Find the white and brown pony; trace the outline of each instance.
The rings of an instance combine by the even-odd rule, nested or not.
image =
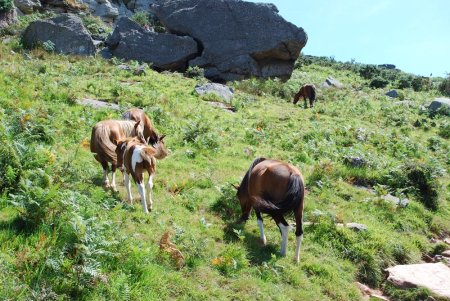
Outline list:
[[[303,177],[298,169],[290,164],[275,160],[261,158],[257,158],[251,165],[244,177],[240,185],[236,187],[237,191],[237,195],[242,209],[242,214],[240,221],[244,222],[249,218],[252,208],[254,209],[257,217],[257,223],[259,227],[261,241],[265,245],[267,241],[264,232],[263,221],[260,213],[266,213],[272,217],[280,229],[282,239],[280,252],[282,256],[286,255],[288,235],[290,227],[283,215],[289,212],[294,212],[296,224],[296,239],[295,262],[299,261],[300,248],[303,236],[303,215],[305,188]]]
[[[156,159],[164,159],[167,155],[167,151],[165,148],[163,140],[165,136],[162,136],[154,146],[147,145],[147,143],[140,137],[128,138],[118,141],[116,151],[118,162],[118,166],[124,168],[125,184],[127,191],[128,200],[131,204],[133,201],[131,190],[130,174],[134,180],[138,188],[143,209],[146,214],[151,211],[153,202],[152,199],[153,179],[156,171]],[[149,175],[147,185],[148,197],[146,200],[146,191],[144,183],[144,173],[146,170]]]
[[[307,99],[308,97],[311,109],[313,107],[316,96],[316,87],[312,84],[306,84],[301,87],[299,91],[294,97],[293,104],[297,104],[298,100],[299,102],[300,97],[303,97],[304,101],[304,105],[306,109],[307,106],[306,97]]]

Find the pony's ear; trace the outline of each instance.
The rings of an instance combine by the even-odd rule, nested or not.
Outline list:
[[[150,136],[149,136],[146,141],[147,146],[148,145],[150,141]]]
[[[231,183],[231,186],[235,188],[237,190],[239,190],[240,186],[241,185],[236,185]]]
[[[160,141],[164,141],[162,140],[167,136],[165,135],[161,135],[158,140]]]

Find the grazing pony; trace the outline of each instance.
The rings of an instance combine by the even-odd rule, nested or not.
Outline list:
[[[295,104],[299,101],[300,97],[303,97],[304,101],[304,105],[306,109],[307,106],[306,98],[308,97],[310,104],[311,109],[313,107],[316,95],[316,87],[312,84],[306,84],[302,86],[299,91],[294,97],[293,104]]]
[[[93,127],[91,135],[90,148],[91,152],[95,154],[94,157],[102,166],[104,172],[103,181],[103,186],[106,188],[111,188],[116,191],[115,177],[115,173],[117,166],[117,156],[115,150],[117,145],[117,141],[126,137],[141,136],[143,135],[143,129],[139,122],[137,122],[126,120],[105,120],[99,122]],[[112,178],[111,185],[110,185],[108,177],[108,163],[111,163]]]
[[[154,146],[147,145],[145,140],[141,137],[136,137],[119,140],[115,151],[118,159],[118,166],[124,167],[125,184],[129,202],[133,202],[131,191],[131,184],[129,174],[134,179],[139,191],[142,206],[145,213],[148,213],[152,208],[152,197],[153,179],[156,169],[156,159],[164,159],[167,155],[167,151],[165,148],[163,140],[165,136],[161,136],[158,141]],[[147,206],[144,183],[144,171],[148,171],[149,177],[147,184],[149,205]]]
[[[272,217],[280,229],[282,239],[280,252],[282,256],[286,256],[288,232],[290,228],[283,215],[293,210],[296,222],[296,242],[295,261],[298,262],[301,244],[303,236],[303,214],[305,189],[303,177],[298,169],[290,164],[279,161],[262,158],[257,158],[253,162],[244,177],[240,185],[236,187],[237,191],[237,195],[242,209],[242,214],[240,221],[244,222],[248,219],[253,207],[257,217],[257,223],[259,227],[261,241],[265,246],[266,240],[261,213],[266,213]]]
[[[142,109],[134,108],[127,110],[122,116],[124,120],[132,120],[136,122],[140,121],[144,128],[143,130],[143,134],[146,140],[147,140],[147,144],[153,145],[157,143],[158,141],[158,135],[150,119],[145,113]]]

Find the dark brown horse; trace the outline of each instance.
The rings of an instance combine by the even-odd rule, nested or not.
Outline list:
[[[141,202],[145,213],[152,209],[152,196],[153,180],[156,170],[156,159],[164,159],[167,155],[167,151],[165,148],[163,140],[165,136],[161,136],[158,140],[154,147],[149,145],[140,137],[127,138],[118,141],[116,150],[118,166],[124,168],[125,185],[127,190],[128,200],[132,203],[130,175],[134,179],[139,191]],[[144,171],[148,172],[149,176],[147,184],[148,199],[146,199],[146,192],[144,184]],[[147,200],[149,203],[147,208]]]
[[[296,223],[296,244],[295,259],[298,263],[301,244],[303,236],[303,214],[305,189],[303,177],[298,169],[290,164],[279,161],[262,158],[257,158],[251,165],[237,190],[237,194],[242,210],[241,221],[247,221],[253,207],[257,217],[257,221],[260,231],[260,238],[263,244],[266,244],[266,237],[264,233],[263,223],[261,213],[266,213],[272,217],[280,229],[282,239],[280,252],[282,256],[286,256],[288,232],[290,228],[283,215],[289,212],[294,212]]]
[[[293,104],[296,104],[302,96],[304,100],[304,105],[306,109],[307,106],[306,97],[307,99],[308,97],[311,109],[313,107],[316,96],[316,87],[312,84],[306,84],[301,87],[299,91],[294,97]]]

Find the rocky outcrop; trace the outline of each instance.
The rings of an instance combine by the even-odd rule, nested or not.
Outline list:
[[[228,102],[232,100],[234,93],[233,89],[225,85],[220,84],[216,83],[206,83],[208,84],[200,85],[196,85],[195,87],[195,91],[200,95],[204,95],[210,93],[214,94]]]
[[[35,21],[30,24],[26,29],[22,37],[22,42],[25,47],[32,48],[40,44],[50,41],[54,44],[54,51],[63,54],[88,55],[94,55],[96,50],[92,39],[79,17],[71,14],[63,14],[54,18]]]
[[[396,91],[398,90],[392,89],[394,90],[390,90],[384,94],[387,96],[393,98],[398,98],[399,96],[398,92]]]
[[[147,31],[135,22],[127,18],[120,18],[112,34],[105,43],[107,45],[114,56],[127,60],[136,60],[142,62],[151,63],[154,68],[158,70],[184,70],[187,65],[187,61],[198,55],[198,46],[194,39],[186,36],[179,36],[171,34],[164,34]]]
[[[433,102],[429,105],[428,109],[430,112],[435,113],[441,110],[448,109],[446,110],[450,110],[450,99],[448,98],[437,98],[432,101]]]
[[[25,14],[30,14],[42,7],[40,1],[38,0],[14,0],[14,4],[19,10]]]
[[[279,15],[276,7],[271,4],[254,3],[232,0],[217,0],[213,1],[205,0],[158,0],[152,5],[151,10],[171,33],[190,36],[201,44],[202,52],[200,56],[189,62],[189,66],[198,66],[205,69],[205,76],[214,80],[234,80],[246,78],[252,76],[289,78],[293,70],[294,63],[307,41],[307,36],[304,30],[286,21]]]
[[[389,274],[387,280],[399,288],[404,288],[423,287],[428,289],[437,296],[445,298],[450,298],[450,268],[441,263],[428,263],[424,264],[400,265],[385,269]]]
[[[4,11],[1,11],[0,9],[0,29],[8,26],[14,23],[17,19],[16,11],[13,7],[12,9]]]
[[[344,88],[344,85],[340,82],[331,76],[328,76],[324,83],[322,85],[323,88],[335,88],[340,89]]]
[[[89,11],[94,15],[100,17],[104,20],[108,22],[112,22],[113,21],[117,18],[119,17],[119,7],[116,5],[107,0],[82,0],[81,2],[88,6]]]

